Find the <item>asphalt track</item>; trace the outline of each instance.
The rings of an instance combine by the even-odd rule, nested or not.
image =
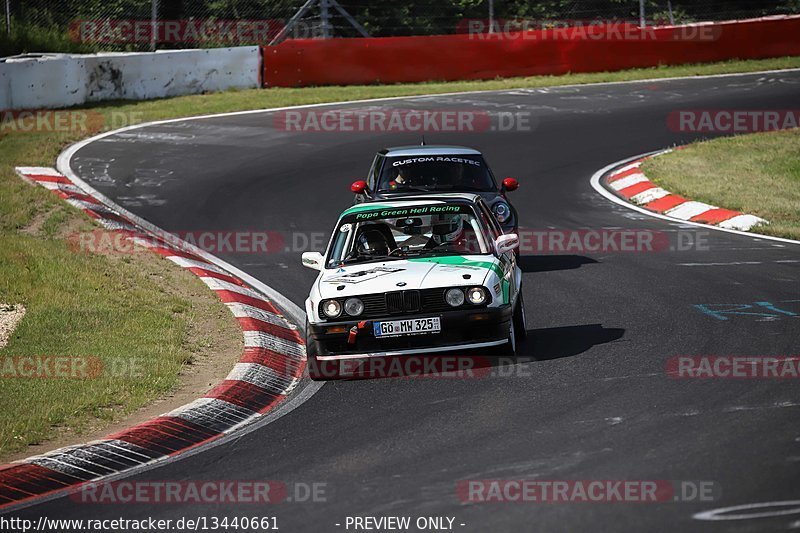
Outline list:
[[[616,160],[696,139],[700,134],[674,132],[667,127],[668,113],[680,109],[795,109],[800,98],[800,71],[742,76],[453,95],[375,102],[375,108],[531,112],[535,117],[531,131],[426,134],[428,143],[464,144],[483,150],[498,176],[517,176],[522,187],[512,195],[522,227],[540,230],[620,228],[666,232],[673,247],[679,239],[696,241],[690,249],[637,253],[553,253],[522,257],[530,340],[521,345],[521,358],[479,379],[370,379],[327,383],[303,405],[268,426],[208,450],[134,476],[129,480],[278,480],[290,483],[326,483],[327,502],[272,505],[80,505],[63,497],[14,513],[23,517],[80,518],[275,515],[282,531],[342,531],[348,515],[452,516],[459,531],[781,531],[798,526],[799,515],[717,522],[696,521],[695,513],[719,507],[800,499],[800,391],[795,380],[676,380],[665,375],[666,360],[677,355],[797,355],[800,338],[800,262],[800,246],[717,232],[654,219],[608,202],[589,186],[594,171]],[[274,129],[270,112],[157,125],[113,135],[78,150],[70,165],[82,179],[138,215],[170,231],[251,230],[328,233],[337,215],[352,201],[348,183],[365,175],[372,153],[383,146],[419,143],[417,133],[291,133]],[[459,479],[708,480],[722,490],[717,502],[539,504],[535,503],[462,504],[455,492]],[[298,250],[268,254],[218,254],[273,287],[302,307],[315,273],[300,266]],[[725,315],[726,321],[697,309],[696,304],[749,304],[754,314]],[[771,302],[779,312],[754,302]]]

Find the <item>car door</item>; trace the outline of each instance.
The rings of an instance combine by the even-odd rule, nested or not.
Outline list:
[[[512,251],[497,256],[504,274],[504,278],[509,284],[510,295],[509,300],[513,305],[516,301],[516,295],[520,289],[521,277],[521,272],[517,264],[517,255]],[[481,216],[482,224],[485,228],[485,236],[488,242],[494,243],[497,237],[503,234],[502,229],[483,200],[480,198],[477,202]]]

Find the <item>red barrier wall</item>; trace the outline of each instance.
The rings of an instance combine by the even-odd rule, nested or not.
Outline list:
[[[291,40],[263,49],[264,86],[342,85],[476,79],[581,72],[613,71],[631,68],[709,62],[731,59],[756,59],[800,54],[800,16],[684,26],[639,29],[628,25],[600,26],[554,30],[539,30],[513,34],[436,36],[311,40]]]

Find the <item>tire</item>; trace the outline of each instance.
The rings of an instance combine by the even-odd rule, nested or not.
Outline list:
[[[306,361],[309,378],[314,381],[323,381],[327,379],[324,374],[324,370],[319,366],[322,362],[318,359],[315,347],[315,343],[311,342],[308,335],[309,326],[307,318],[305,328],[306,334],[305,338],[306,354],[307,361]]]
[[[517,342],[524,340],[527,336],[525,307],[524,303],[523,294],[520,290],[518,295],[516,307],[513,314],[513,322],[514,322],[516,338]]]
[[[516,346],[517,336],[515,330],[515,321],[512,319],[509,323],[509,327],[507,339],[507,342],[499,347],[499,354],[506,357],[512,357],[512,358],[516,356]]]

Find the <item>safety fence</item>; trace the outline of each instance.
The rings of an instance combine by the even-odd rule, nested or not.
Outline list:
[[[0,57],[25,52],[151,51],[161,49],[226,47],[252,45],[276,45],[287,39],[309,39],[445,35],[481,32],[504,32],[514,28],[542,29],[624,22],[644,26],[730,20],[800,13],[800,0],[776,0],[771,2],[748,0],[465,0],[226,0],[1,0],[3,9],[0,33]]]
[[[277,46],[263,48],[263,81],[265,86],[339,85],[481,79],[503,77],[610,71],[641,67],[709,62],[733,59],[756,59],[800,54],[800,15],[752,20],[641,28],[626,22],[594,26],[437,36],[395,37],[363,39],[287,40]]]

